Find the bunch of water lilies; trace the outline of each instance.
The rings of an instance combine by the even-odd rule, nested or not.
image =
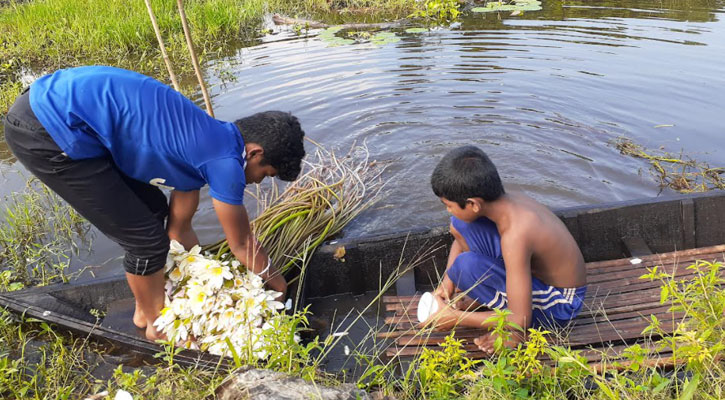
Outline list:
[[[197,246],[187,251],[177,241],[172,241],[166,268],[167,303],[154,325],[174,341],[184,343],[190,348],[198,349],[218,355],[232,355],[239,352],[261,359],[265,357],[266,337],[273,334],[272,327],[285,305],[276,300],[281,293],[265,289],[261,278],[250,272],[233,257],[225,240],[203,249]],[[252,223],[255,234],[265,247],[274,265],[284,273],[296,264],[303,268],[313,250],[327,238],[341,230],[350,220],[372,204],[377,199],[383,185],[380,177],[383,168],[369,161],[365,146],[354,147],[347,156],[340,158],[318,146],[312,161],[306,161],[302,176],[290,185],[280,194],[277,185],[263,195],[257,194],[258,202],[267,206]]]
[[[166,305],[154,325],[169,338],[190,348],[199,349],[218,355],[229,355],[237,351],[243,351],[257,358],[265,358],[265,330],[270,328],[269,321],[276,316],[285,305],[276,299],[281,293],[265,289],[261,278],[249,272],[236,260],[218,260],[208,255],[201,254],[201,249],[198,245],[188,251],[176,241],[172,241],[166,267],[167,277],[166,287],[167,299]]]

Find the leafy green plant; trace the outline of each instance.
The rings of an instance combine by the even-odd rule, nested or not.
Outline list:
[[[417,10],[410,15],[410,17],[422,19],[434,24],[445,24],[456,20],[461,13],[459,10],[459,2],[456,0],[427,0],[422,4],[422,8]]]
[[[417,368],[417,378],[420,384],[420,388],[424,398],[433,399],[448,399],[462,396],[466,386],[477,378],[473,368],[481,362],[467,358],[462,341],[454,338],[453,331],[440,345],[443,349],[439,351],[425,348],[418,361]]]
[[[661,335],[660,346],[674,349],[674,356],[685,360],[691,369],[700,370],[714,361],[725,349],[725,336],[722,329],[725,318],[725,291],[721,289],[725,281],[722,275],[722,264],[702,261],[697,262],[685,268],[695,274],[692,278],[685,280],[676,280],[673,273],[666,272],[655,266],[640,278],[661,281],[660,304],[671,303],[670,312],[683,312],[688,317],[677,322],[673,335],[666,334],[657,317],[651,316],[651,323],[643,332]]]
[[[475,7],[470,11],[479,13],[490,12],[508,11],[513,12],[536,11],[541,10],[541,1],[537,0],[489,0],[484,7]]]

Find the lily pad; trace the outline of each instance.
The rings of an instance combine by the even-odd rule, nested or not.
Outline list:
[[[330,46],[340,46],[354,43],[354,40],[350,39],[343,38],[336,36],[336,33],[343,29],[341,26],[334,26],[326,29],[319,33],[319,39],[326,43]]]
[[[409,28],[404,31],[407,33],[423,33],[428,32],[428,29],[424,28]]]
[[[371,37],[370,42],[377,45],[382,45],[386,44],[399,42],[400,38],[392,32],[380,32]]]
[[[491,0],[483,7],[476,7],[471,10],[473,12],[477,12],[481,13],[486,12],[509,11],[537,11],[542,9],[540,0],[521,0],[505,1]]]

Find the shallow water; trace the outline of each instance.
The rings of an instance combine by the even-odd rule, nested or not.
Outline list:
[[[458,26],[414,35],[398,31],[400,42],[377,46],[368,43],[332,47],[321,41],[312,30],[307,37],[298,37],[288,28],[279,28],[255,47],[240,49],[235,56],[217,62],[208,71],[216,117],[227,120],[269,109],[290,111],[299,117],[309,138],[344,152],[355,142],[366,142],[374,159],[390,161],[387,196],[348,227],[343,234],[352,236],[444,223],[448,216],[429,188],[429,176],[437,160],[452,147],[473,143],[483,148],[497,165],[508,190],[521,190],[553,208],[656,196],[662,194],[644,162],[620,155],[610,142],[623,135],[645,146],[685,154],[717,166],[725,165],[722,113],[725,102],[725,1],[621,1],[543,1],[544,10],[517,16],[490,14],[468,14]],[[93,253],[75,263],[108,264],[94,271],[99,274],[117,273],[121,249],[98,235]],[[194,222],[203,242],[219,239],[221,232],[206,194]],[[12,171],[19,166],[11,161],[0,164],[2,195],[23,185]],[[6,151],[0,142],[0,156]]]

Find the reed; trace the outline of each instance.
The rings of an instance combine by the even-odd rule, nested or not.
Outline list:
[[[308,256],[325,240],[340,232],[346,224],[378,200],[384,185],[381,175],[384,169],[381,164],[370,161],[366,146],[354,146],[346,156],[340,157],[316,144],[316,150],[311,160],[304,161],[304,168],[300,178],[288,186],[280,193],[277,185],[269,192],[257,196],[258,201],[264,209],[251,223],[253,232],[267,251],[274,265],[284,274],[303,260],[309,260]],[[216,254],[218,258],[226,257],[229,252],[229,247],[225,239],[215,244],[206,246],[202,250]]]

